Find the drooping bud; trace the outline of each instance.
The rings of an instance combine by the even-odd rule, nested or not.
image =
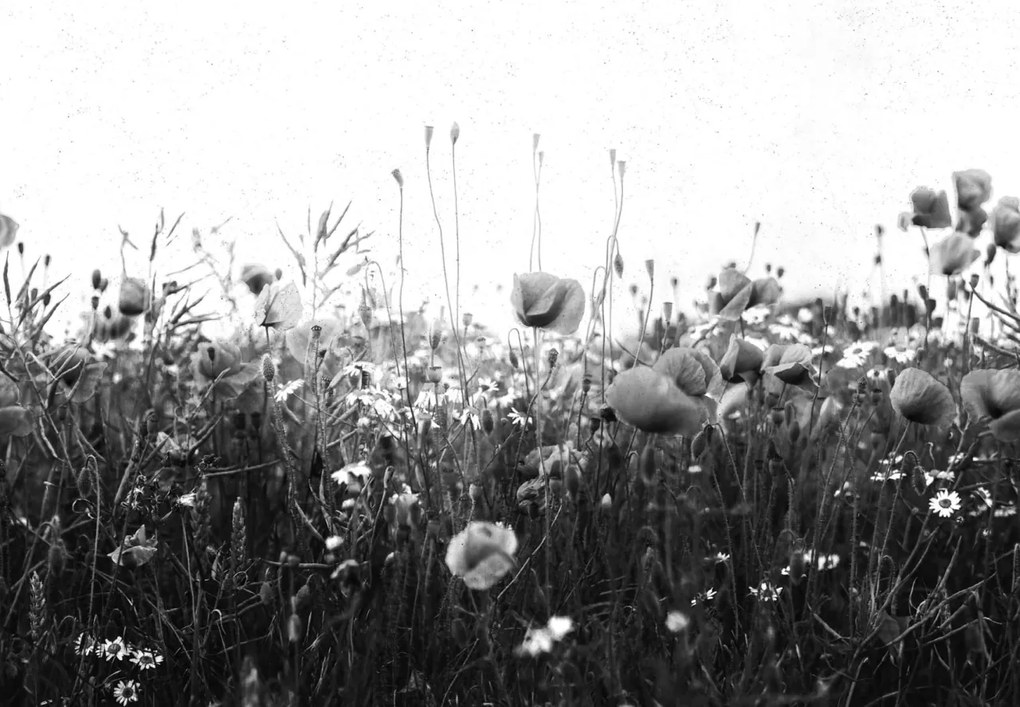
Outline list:
[[[455,145],[459,137],[460,133],[460,129],[458,123],[454,122],[451,127],[450,133],[451,143]]]
[[[434,127],[430,125],[425,125],[425,140],[426,150],[429,151],[434,131]]]
[[[102,281],[102,275],[100,269],[94,269],[91,276],[91,281],[93,289],[98,290]]]
[[[613,266],[617,277],[622,277],[624,269],[624,262],[618,250],[614,256]]]
[[[398,185],[398,187],[402,189],[404,185],[404,180],[400,169],[394,169],[391,173]]]
[[[647,273],[651,279],[654,279],[655,262],[654,259],[646,259],[645,264]]]

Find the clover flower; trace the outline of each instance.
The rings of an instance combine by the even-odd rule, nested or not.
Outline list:
[[[951,518],[961,507],[961,501],[958,493],[954,491],[950,492],[943,489],[938,491],[935,496],[929,500],[929,508],[943,518]]]

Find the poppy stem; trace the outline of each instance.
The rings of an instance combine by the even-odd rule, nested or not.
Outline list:
[[[542,451],[543,441],[543,421],[541,408],[543,384],[541,380],[541,330],[537,327],[533,327],[533,370],[536,388],[534,409],[536,436],[536,444],[539,460],[539,472],[544,481],[545,515],[544,513],[546,544],[545,552],[546,596],[548,612],[552,612],[552,566],[551,515],[552,511],[550,478],[545,468],[544,455]]]

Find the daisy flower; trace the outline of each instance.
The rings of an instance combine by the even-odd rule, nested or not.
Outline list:
[[[111,661],[121,660],[127,656],[129,649],[121,636],[111,640],[106,640],[102,647],[96,649],[106,660]]]
[[[132,680],[126,681],[119,681],[114,691],[114,696],[117,703],[124,705],[138,701],[139,693],[138,684]]]
[[[961,503],[959,495],[956,491],[950,492],[941,489],[929,502],[929,506],[931,510],[944,518],[952,517],[961,507]]]
[[[97,647],[97,643],[92,637],[82,632],[75,640],[75,652],[79,655],[90,655]]]
[[[531,421],[530,416],[525,415],[513,408],[508,415],[508,419],[516,426],[522,428],[526,427]]]
[[[762,581],[758,587],[749,587],[751,595],[762,601],[768,602],[777,601],[783,589],[783,586],[773,586],[767,581]]]
[[[163,656],[155,651],[136,649],[133,653],[131,660],[140,670],[149,670],[154,668],[163,661]]]
[[[695,606],[699,604],[705,603],[713,600],[717,593],[714,588],[709,588],[703,592],[699,592],[695,597],[691,599],[691,606]]]
[[[666,626],[669,631],[673,633],[677,633],[687,628],[690,624],[690,619],[683,613],[677,610],[673,610],[668,613],[666,619]]]

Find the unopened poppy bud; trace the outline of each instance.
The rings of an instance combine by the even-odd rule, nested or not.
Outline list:
[[[919,294],[922,301],[926,301],[928,298],[928,291],[927,287],[923,284],[919,284],[917,289]]]
[[[398,185],[398,187],[402,189],[404,185],[404,180],[401,171],[398,169],[394,169],[391,173],[393,177]]]
[[[796,443],[800,437],[801,429],[799,421],[795,419],[788,426],[788,432],[789,438],[792,443]]]
[[[590,392],[592,381],[592,377],[590,373],[585,373],[583,376],[581,386],[583,394],[587,394]]]
[[[301,587],[292,598],[291,601],[294,612],[303,612],[309,605],[312,599],[310,586],[306,583]]]
[[[425,135],[425,140],[426,150],[429,150],[434,131],[434,127],[430,125],[426,125],[424,133]]]
[[[264,379],[268,382],[272,382],[275,379],[276,367],[271,357],[268,353],[263,355],[262,360],[262,371]]]
[[[662,316],[663,322],[667,323],[671,321],[672,317],[673,307],[673,302],[669,301],[664,301],[662,307]]]
[[[517,370],[519,367],[519,360],[517,355],[514,349],[510,347],[508,355],[509,361],[513,369]]]
[[[260,599],[263,605],[270,606],[274,603],[275,595],[272,584],[268,579],[262,582],[260,589]]]
[[[100,299],[99,297],[94,295],[91,299],[91,304],[93,312],[94,311],[98,310],[98,306]]]
[[[100,269],[94,269],[91,276],[91,281],[93,289],[98,290],[102,281],[102,275]]]
[[[469,312],[465,312],[462,316],[462,325],[466,328],[472,325],[473,319],[473,314]]]
[[[655,262],[654,259],[646,259],[645,264],[647,273],[651,279],[654,279]]]
[[[594,434],[600,429],[602,421],[600,417],[596,416],[592,416],[589,420],[589,426],[592,434]]]
[[[429,341],[431,350],[433,351],[437,350],[441,342],[441,333],[438,327],[432,330]]]
[[[995,258],[997,252],[997,248],[995,243],[989,243],[986,248],[985,267],[989,266]]]
[[[980,280],[980,276],[976,273],[973,273],[970,277],[969,283],[972,290],[977,288]]]
[[[619,252],[617,252],[614,258],[613,266],[617,277],[622,277],[624,270],[624,262]]]
[[[920,495],[925,493],[928,483],[923,467],[922,468],[919,464],[914,466],[911,472],[911,479],[913,487],[916,493]]]
[[[656,477],[657,466],[654,446],[649,441],[645,446],[641,453],[639,461],[639,468],[641,475],[645,482],[649,484],[653,483]]]
[[[556,348],[551,348],[547,353],[547,361],[549,368],[554,368],[558,360],[559,352]]]
[[[450,133],[451,143],[455,145],[459,137],[460,133],[460,129],[458,123],[454,122],[451,127]]]
[[[17,248],[19,255],[23,255],[25,250],[24,243],[20,241],[17,244]]]
[[[607,510],[611,509],[613,501],[611,496],[609,493],[605,493],[602,498],[600,502],[600,506],[603,510]]]
[[[626,161],[622,160],[618,160],[617,164],[619,175],[622,181],[626,171]]]
[[[699,459],[706,451],[708,443],[708,435],[706,431],[712,428],[705,428],[694,437],[691,444],[691,454],[694,460]]]
[[[539,143],[541,137],[539,133],[533,133],[533,153],[537,152]]]
[[[783,266],[779,266],[777,269],[776,274],[777,279],[782,279],[785,273],[785,270]]]
[[[608,423],[612,423],[617,421],[617,417],[615,412],[611,406],[605,405],[600,408],[599,414],[602,420]]]
[[[616,156],[617,152],[615,148],[611,148],[609,151],[610,162],[612,167],[615,167],[616,161]]]
[[[282,280],[283,272],[281,268],[276,268],[274,272],[274,275],[277,281],[278,281]]]
[[[716,285],[718,281],[717,277],[714,275],[710,275],[706,282],[706,290],[712,290]]]

